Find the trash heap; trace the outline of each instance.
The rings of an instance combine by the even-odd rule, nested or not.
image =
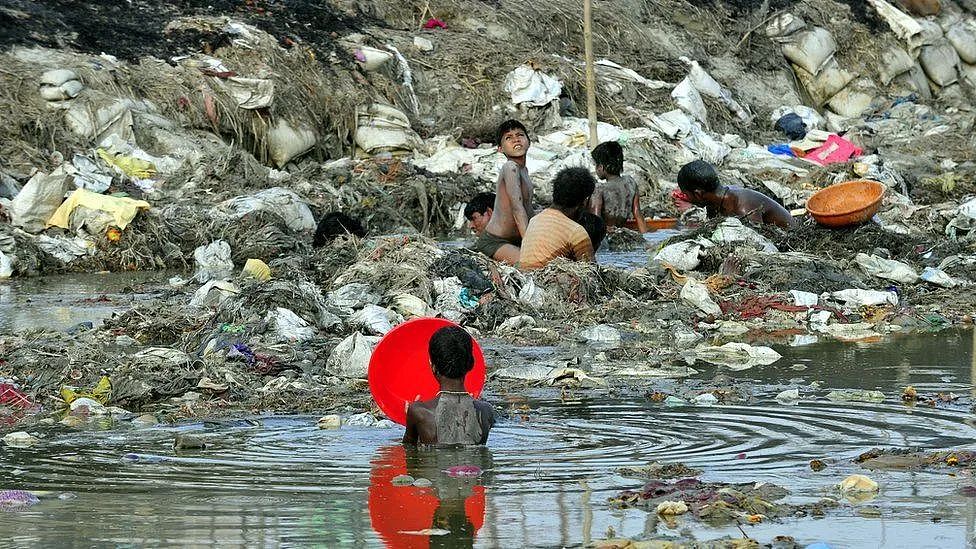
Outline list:
[[[178,270],[159,299],[138,305],[91,330],[0,335],[0,372],[23,397],[50,410],[71,409],[62,387],[116,412],[157,407],[177,416],[217,413],[227,408],[372,411],[364,382],[367,360],[379,337],[410,317],[440,315],[502,344],[557,346],[564,351],[534,362],[492,369],[497,382],[597,388],[641,384],[650,377],[682,377],[697,360],[739,370],[780,359],[774,350],[742,341],[756,334],[789,334],[786,342],[799,346],[822,337],[861,342],[890,334],[972,321],[976,275],[976,135],[974,124],[976,16],[967,2],[942,2],[938,13],[916,14],[886,2],[711,3],[700,8],[659,1],[595,5],[599,140],[620,140],[647,215],[680,218],[693,228],[647,250],[647,263],[632,269],[558,261],[529,274],[433,239],[462,235],[464,201],[493,187],[501,158],[491,141],[498,122],[515,116],[527,123],[533,139],[527,159],[541,205],[549,202],[552,176],[565,166],[590,166],[578,3],[550,0],[530,5],[453,0],[422,12],[394,3],[253,2],[238,10],[234,2],[216,1],[206,15],[176,2],[157,2],[120,15],[97,7],[83,19],[71,4],[0,11],[17,22],[0,52],[0,102],[6,122],[0,129],[0,279],[66,272]],[[678,167],[699,157],[716,164],[724,182],[762,190],[799,214],[796,230],[749,226],[734,218],[704,222],[701,210],[680,213],[672,199]],[[827,186],[854,179],[878,181],[886,192],[875,219],[856,228],[826,229],[801,212],[811,195]],[[370,235],[311,247],[317,219],[337,209],[362,220]],[[104,41],[118,20],[148,29],[140,37]]]

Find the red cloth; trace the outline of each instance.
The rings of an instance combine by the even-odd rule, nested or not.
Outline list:
[[[842,163],[861,155],[863,151],[852,143],[836,134],[832,134],[822,146],[816,149],[807,152],[803,158],[817,164],[824,166],[835,163]]]
[[[435,18],[431,18],[425,23],[424,28],[427,29],[432,29],[436,28],[447,29],[447,24],[443,21]]]

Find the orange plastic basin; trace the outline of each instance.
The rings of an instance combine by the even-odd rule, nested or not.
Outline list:
[[[678,219],[676,218],[662,218],[658,219],[647,217],[644,218],[649,231],[650,232],[662,229],[671,229],[676,226]],[[632,230],[637,230],[637,224],[635,220],[629,220],[625,222],[625,227]]]
[[[827,227],[844,227],[862,223],[870,219],[879,209],[884,195],[885,187],[876,181],[864,180],[855,180],[836,184],[819,191],[809,198],[806,208],[817,222]]]

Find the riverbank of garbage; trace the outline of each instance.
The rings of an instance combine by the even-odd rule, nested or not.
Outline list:
[[[681,217],[685,232],[647,250],[647,264],[630,269],[559,261],[529,275],[465,250],[441,246],[435,238],[462,235],[464,201],[492,186],[501,159],[488,137],[499,120],[517,116],[532,130],[528,163],[541,205],[549,201],[551,176],[566,166],[590,166],[577,6],[554,1],[531,5],[456,2],[419,15],[402,6],[311,3],[220,3],[207,15],[169,3],[143,4],[72,20],[71,6],[5,8],[1,15],[18,29],[2,36],[0,103],[5,109],[0,159],[0,279],[72,272],[179,269],[163,296],[87,330],[0,335],[0,373],[25,400],[50,412],[116,413],[159,409],[177,416],[219,414],[231,409],[373,412],[364,380],[369,353],[380,336],[410,317],[440,315],[470,328],[479,338],[521,346],[557,346],[568,358],[515,365],[491,364],[495,382],[576,387],[596,391],[684,375],[698,360],[737,370],[778,360],[769,343],[800,345],[820,337],[855,342],[973,322],[976,273],[976,209],[974,116],[976,19],[968,2],[943,2],[938,15],[915,16],[883,0],[845,3],[817,0],[779,6],[716,3],[702,8],[645,3],[596,8],[599,139],[621,141],[647,216]],[[672,200],[678,166],[700,157],[718,165],[723,181],[763,191],[799,213],[796,230],[749,226],[736,219],[704,221],[700,210],[682,214]],[[885,197],[874,220],[860,226],[829,230],[801,212],[814,191],[856,178],[882,183]],[[317,219],[336,210],[362,220],[370,236],[339,238],[318,248],[312,246]],[[107,27],[143,24],[152,28],[138,39],[106,43],[98,37]],[[526,24],[529,11],[567,23],[546,34]],[[654,30],[612,16],[618,10],[661,22]],[[294,23],[306,17],[333,22],[314,32]],[[65,387],[89,400],[72,409]]]

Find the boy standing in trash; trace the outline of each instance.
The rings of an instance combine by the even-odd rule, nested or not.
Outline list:
[[[432,371],[441,389],[432,400],[411,402],[407,407],[406,429],[403,439],[404,444],[445,445],[481,445],[486,443],[489,432],[494,423],[494,411],[490,405],[471,396],[464,387],[464,379],[474,366],[473,344],[471,336],[462,328],[455,326],[446,326],[436,331],[431,338],[428,347]]]
[[[591,155],[596,165],[596,174],[603,182],[598,184],[590,200],[591,212],[601,217],[609,228],[621,227],[630,219],[635,219],[639,233],[647,233],[648,227],[640,209],[638,186],[631,176],[621,175],[624,161],[622,145],[615,141],[607,141],[600,144],[592,151]]]
[[[528,132],[521,123],[515,120],[508,120],[499,126],[496,136],[497,149],[508,158],[499,175],[496,185],[496,197],[491,218],[475,244],[475,249],[496,260],[514,265],[519,261],[520,249],[532,212],[533,186],[526,167],[526,156],[529,146]]]
[[[708,218],[721,215],[728,216],[743,217],[755,223],[773,224],[786,228],[791,228],[796,224],[789,212],[781,205],[766,195],[750,189],[721,185],[715,168],[706,161],[696,160],[682,167],[678,174],[677,181],[681,190],[692,204],[706,207]]]
[[[556,258],[563,257],[578,261],[595,261],[594,245],[587,231],[579,222],[581,215],[585,212],[589,199],[595,188],[594,178],[586,168],[567,168],[560,171],[553,180],[553,204],[534,217],[530,222],[522,246],[519,267],[526,270],[540,269]]]

